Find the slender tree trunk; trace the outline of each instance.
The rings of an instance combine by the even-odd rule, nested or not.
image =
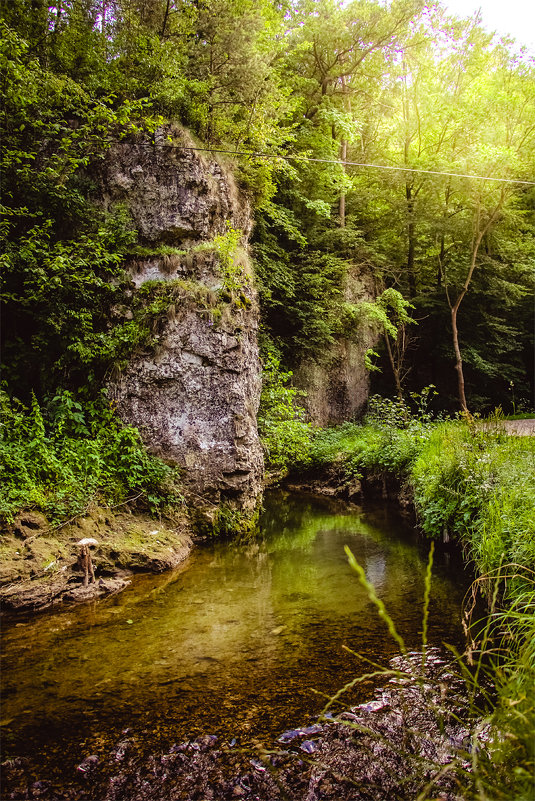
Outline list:
[[[403,402],[403,395],[399,371],[398,367],[396,365],[390,342],[389,336],[387,331],[385,329],[384,335],[386,346],[387,352],[389,359],[395,383],[397,395],[399,400]]]
[[[162,39],[165,37],[168,19],[169,17],[171,0],[167,0],[162,25],[160,32],[160,38]]]
[[[346,196],[344,191],[340,196],[339,203],[339,207],[340,227],[345,227],[346,203]],[[341,161],[345,162],[347,158],[347,140],[343,139],[341,143],[340,154]]]
[[[468,412],[468,409],[466,399],[462,357],[459,344],[457,321],[458,303],[451,310],[452,335],[453,341],[453,345],[455,356],[455,368],[457,372],[458,390],[458,396],[462,412]]]
[[[442,278],[443,266],[445,258],[445,237],[443,233],[441,236],[440,247],[439,262],[437,272],[437,289],[440,289],[442,282]]]
[[[466,400],[462,357],[459,342],[457,318],[459,308],[468,290],[476,267],[479,250],[483,239],[498,217],[505,199],[505,190],[502,189],[500,200],[494,209],[485,225],[481,228],[481,206],[478,207],[475,229],[475,234],[472,245],[472,251],[469,269],[463,286],[454,305],[450,301],[452,329],[452,338],[455,357],[455,367],[458,378],[458,396],[462,411],[469,412]],[[446,286],[447,297],[449,302],[449,294]]]

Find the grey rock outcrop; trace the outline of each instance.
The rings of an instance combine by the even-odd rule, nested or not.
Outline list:
[[[311,421],[320,426],[339,424],[345,421],[354,419],[361,414],[367,402],[370,389],[370,377],[364,361],[364,353],[377,342],[377,336],[370,330],[362,329],[354,339],[339,338],[319,360],[307,358],[294,368],[294,384],[307,393],[303,400],[303,404]],[[373,277],[367,270],[355,267],[347,276],[343,299],[350,303],[373,300],[376,295]]]
[[[127,206],[136,228],[140,242],[146,244],[189,245],[209,240],[218,234],[224,234],[228,224],[242,231],[246,239],[252,227],[249,203],[239,193],[231,172],[209,154],[195,149],[196,144],[186,132],[177,126],[167,125],[156,132],[152,142],[148,137],[140,135],[134,139],[114,144],[100,168],[100,182],[104,207],[123,202]]]
[[[261,367],[257,345],[258,305],[246,253],[243,249],[236,265],[242,286],[228,291],[218,256],[207,242],[231,228],[241,228],[245,240],[251,226],[249,207],[244,199],[240,197],[231,175],[216,161],[191,150],[180,150],[192,144],[182,130],[167,128],[159,134],[155,145],[144,141],[116,144],[103,170],[104,202],[125,202],[131,213],[142,243],[149,244],[149,255],[132,258],[129,265],[134,293],[148,281],[167,282],[173,291],[156,346],[136,355],[111,387],[121,419],[138,427],[145,443],[152,452],[181,467],[184,483],[195,505],[210,516],[221,502],[246,514],[252,514],[257,506],[263,472],[263,460],[256,421],[261,388]],[[185,250],[171,253],[160,245],[171,245]]]

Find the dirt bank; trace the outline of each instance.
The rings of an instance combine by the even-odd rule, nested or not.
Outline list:
[[[185,515],[179,514],[172,520],[158,520],[146,514],[111,510],[95,506],[77,519],[61,526],[51,527],[44,516],[35,512],[25,512],[18,515],[14,522],[2,531],[0,550],[0,600],[3,612],[38,611],[54,606],[83,602],[118,592],[128,586],[130,575],[135,572],[158,572],[178,566],[188,555],[192,546],[189,523]],[[86,585],[84,580],[85,572],[81,555],[83,540],[87,540],[95,581],[90,574]]]

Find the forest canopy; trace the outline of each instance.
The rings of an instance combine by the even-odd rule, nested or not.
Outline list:
[[[375,388],[400,395],[434,382],[442,407],[487,411],[500,403],[507,412],[529,406],[533,395],[533,301],[535,274],[535,62],[528,53],[485,32],[477,20],[450,17],[440,3],[313,0],[277,3],[261,0],[12,0],[2,5],[2,197],[4,373],[10,392],[24,399],[53,397],[59,386],[94,396],[111,368],[121,364],[146,334],[143,325],[111,324],[109,311],[124,292],[124,257],[136,239],[124,207],[105,214],[94,201],[94,167],[114,140],[155,129],[167,118],[188,127],[203,147],[253,154],[233,157],[239,181],[253,202],[256,219],[253,247],[262,307],[264,339],[291,368],[307,355],[320,360],[335,337],[359,337],[359,316],[347,301],[347,286],[360,274],[372,275],[376,294],[399,299],[371,322],[379,339]]]

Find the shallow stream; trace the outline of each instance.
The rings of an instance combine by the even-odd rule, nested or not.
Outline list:
[[[2,669],[2,723],[3,757],[28,756],[36,777],[69,782],[79,762],[88,755],[108,752],[128,728],[147,754],[204,732],[243,744],[272,739],[286,729],[307,723],[322,710],[325,694],[332,694],[356,675],[370,671],[365,661],[345,651],[343,645],[382,665],[398,650],[347,562],[343,547],[348,544],[386,605],[410,649],[421,646],[422,607],[427,548],[388,508],[370,507],[363,509],[314,497],[277,492],[267,495],[260,536],[247,544],[216,542],[197,547],[180,570],[158,576],[138,576],[127,590],[114,598],[66,611],[7,621],[3,628]],[[452,564],[444,556],[435,560],[429,623],[429,642],[461,644],[460,606],[468,581],[460,563]],[[365,681],[347,700],[348,705],[368,697],[373,685]]]

